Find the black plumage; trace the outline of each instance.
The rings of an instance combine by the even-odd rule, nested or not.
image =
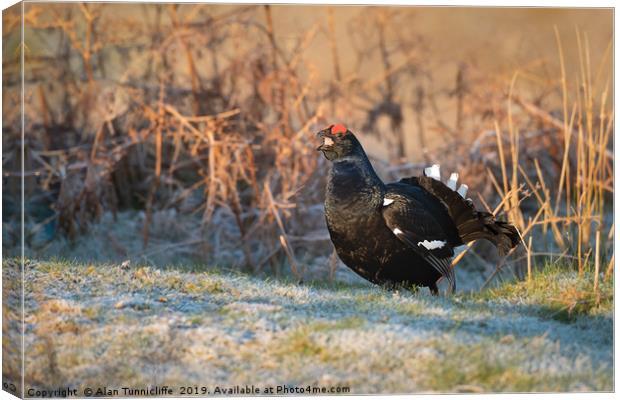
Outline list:
[[[376,174],[361,145],[352,132],[342,125],[333,125],[317,134],[324,140],[318,148],[332,163],[328,178],[325,200],[325,216],[331,239],[341,260],[356,273],[373,283],[391,286],[428,286],[433,294],[438,294],[437,281],[442,277],[447,278],[451,293],[455,290],[456,284],[451,262],[454,255],[454,248],[476,239],[487,239],[496,245],[501,253],[505,253],[521,241],[520,235],[515,227],[505,222],[495,220],[492,214],[476,210],[470,199],[466,199],[456,191],[456,179],[449,183],[450,187],[440,181],[438,168],[430,170],[432,175],[407,178],[395,183],[385,184]]]

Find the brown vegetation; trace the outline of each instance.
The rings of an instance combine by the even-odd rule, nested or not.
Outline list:
[[[433,69],[424,63],[430,51],[425,40],[409,22],[415,9],[353,8],[357,15],[349,21],[354,60],[341,60],[332,9],[326,7],[324,18],[291,39],[279,32],[270,6],[47,4],[26,4],[24,168],[26,198],[26,246],[36,254],[45,254],[46,244],[58,234],[73,238],[83,233],[106,212],[133,209],[145,211],[141,235],[144,251],[152,250],[155,215],[165,209],[200,220],[200,227],[174,246],[188,248],[206,262],[217,263],[223,253],[240,251],[234,266],[256,272],[270,267],[277,272],[285,259],[296,277],[303,277],[306,260],[330,253],[321,210],[325,165],[315,151],[314,132],[335,120],[345,120],[354,130],[378,137],[395,161],[372,160],[387,180],[418,172],[425,162],[437,161],[460,172],[461,177],[479,195],[473,200],[515,223],[523,234],[525,252],[518,250],[507,259],[496,261],[479,246],[466,252],[489,268],[489,282],[504,265],[513,265],[516,275],[524,278],[532,259],[573,261],[582,273],[591,263],[609,274],[613,265],[611,199],[613,193],[612,112],[608,73],[610,46],[599,61],[591,59],[587,34],[577,31],[580,58],[566,61],[559,32],[556,36],[560,69],[558,77],[543,79],[524,66],[511,77],[491,75],[471,63],[461,62],[447,90],[438,88]],[[19,51],[5,58],[4,99],[15,106],[3,108],[5,203],[14,204],[12,217],[18,218],[20,149],[19,80],[10,80],[19,66]],[[422,160],[414,164],[405,162],[407,136],[403,127],[406,112],[412,113]],[[325,48],[319,62],[331,67],[331,78],[320,77],[308,49],[318,42]],[[20,15],[5,13],[3,41],[13,44]],[[5,237],[19,245],[18,224],[5,222]],[[126,257],[123,244],[109,234],[104,240]],[[379,62],[380,74],[371,77],[362,66]],[[54,233],[42,242],[34,239],[53,222]],[[565,63],[579,65],[577,79],[567,73]],[[353,73],[345,72],[344,63],[356,65]],[[442,109],[450,103],[450,114]]]

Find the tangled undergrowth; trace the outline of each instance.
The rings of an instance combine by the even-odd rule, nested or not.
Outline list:
[[[546,49],[544,59],[492,74],[470,61],[454,60],[452,73],[437,76],[438,65],[446,66],[445,57],[432,51],[429,38],[415,29],[420,10],[413,8],[348,7],[346,53],[340,36],[342,8],[326,6],[309,24],[289,33],[275,16],[284,8],[266,5],[218,6],[214,5],[57,4],[26,3],[24,10],[26,47],[19,47],[20,8],[11,8],[3,15],[5,48],[3,128],[4,203],[3,244],[6,254],[18,254],[21,241],[21,166],[23,160],[26,201],[24,236],[27,254],[38,259],[58,255],[58,242],[76,243],[88,233],[118,259],[152,260],[175,251],[196,261],[259,273],[292,274],[298,279],[315,275],[316,258],[327,257],[332,252],[322,217],[322,192],[326,167],[315,151],[314,132],[334,121],[345,121],[373,150],[373,161],[383,178],[390,180],[420,172],[425,163],[440,162],[445,169],[456,170],[473,191],[476,205],[516,224],[524,237],[523,246],[503,261],[478,243],[456,260],[482,265],[490,282],[507,271],[521,280],[531,273],[526,266],[539,257],[555,257],[582,270],[592,262],[608,275],[613,269],[612,224],[613,166],[612,136],[614,119],[610,87],[610,46],[594,53],[586,31],[569,36],[552,29],[538,43]],[[20,126],[20,51],[25,48],[25,127]],[[96,228],[111,217],[116,225],[129,225],[125,234]],[[21,161],[22,127],[26,133]],[[324,276],[333,277],[335,262]],[[135,214],[133,222],[124,219]]]

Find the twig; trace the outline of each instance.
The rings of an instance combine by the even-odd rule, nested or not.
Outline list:
[[[595,257],[594,261],[595,265],[594,280],[594,289],[593,289],[598,299],[599,294],[598,291],[599,282],[600,262],[599,257],[600,253],[600,229],[597,229],[596,233],[595,248]]]
[[[605,282],[609,281],[608,280],[612,275],[614,267],[614,260],[615,254],[612,254],[611,258],[606,270],[604,278]]]
[[[274,201],[271,191],[267,181],[266,181],[264,185],[265,192],[269,201],[269,205],[272,212],[279,228],[281,233],[279,237],[280,242],[287,255],[288,256],[292,271],[296,278],[302,279],[302,275],[301,275],[296,263],[294,254],[287,237],[287,234]]]
[[[530,235],[528,239],[527,254],[527,268],[528,278],[528,282],[531,282],[532,274],[531,252],[532,244],[532,236]]]

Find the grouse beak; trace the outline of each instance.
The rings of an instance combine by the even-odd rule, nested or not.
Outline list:
[[[323,139],[323,141],[321,145],[317,147],[316,151],[320,151],[328,149],[335,144],[332,138],[326,135],[330,135],[329,129],[324,129],[326,130],[319,131],[317,134],[318,137]]]

